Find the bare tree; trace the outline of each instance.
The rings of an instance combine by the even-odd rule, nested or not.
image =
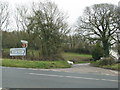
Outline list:
[[[115,40],[115,32],[116,32],[118,28],[117,21],[118,23],[118,18],[116,14],[117,6],[110,4],[96,4],[90,7],[86,7],[86,8],[84,12],[84,16],[79,18],[78,20],[77,29],[77,30],[80,34],[82,31],[82,34],[86,35],[86,37],[92,38],[94,40],[100,40],[102,42],[102,46],[104,51],[104,56],[106,56],[104,57],[109,56],[109,49],[112,44],[113,40]]]
[[[9,22],[9,14],[8,7],[8,3],[4,2],[0,2],[0,59],[2,56],[2,51],[1,53],[2,47],[2,30],[4,30],[6,28],[7,29]]]
[[[23,31],[27,30],[28,21],[27,17],[30,15],[29,12],[28,7],[26,6],[20,5],[22,6],[18,5],[16,7],[15,13],[16,11],[15,15],[15,19],[17,27],[17,30],[25,30]]]
[[[4,2],[0,2],[0,30],[2,30],[6,28],[7,28],[7,27],[9,23],[9,14],[8,5],[9,7],[8,3]]]

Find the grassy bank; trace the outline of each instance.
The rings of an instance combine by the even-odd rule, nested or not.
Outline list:
[[[89,57],[93,57],[91,55],[87,54],[82,54],[76,53],[66,52],[62,54],[65,56],[75,56],[86,57],[86,58]]]
[[[91,61],[89,60],[93,57],[92,56],[88,54],[84,54],[74,53],[66,52],[68,53],[62,53],[63,58],[66,60],[75,60],[76,62],[74,63],[87,63]]]
[[[110,69],[115,70],[116,70],[120,71],[120,63],[118,64],[110,65],[102,66],[102,68]]]
[[[114,70],[120,71],[120,63],[116,63],[112,65],[99,65],[99,62],[97,62],[93,61],[92,63],[91,61],[91,66],[99,67],[102,68]]]
[[[30,68],[40,68],[44,69],[57,68],[68,68],[71,66],[65,61],[29,61],[14,59],[2,59],[2,66],[11,67],[17,67]]]

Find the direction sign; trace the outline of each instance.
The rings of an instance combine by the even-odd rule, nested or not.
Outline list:
[[[26,56],[26,48],[11,48],[10,51],[10,56]]]
[[[23,48],[27,48],[28,46],[28,41],[24,40],[21,40],[22,46]]]
[[[27,43],[29,42],[25,40],[21,40],[22,43]]]

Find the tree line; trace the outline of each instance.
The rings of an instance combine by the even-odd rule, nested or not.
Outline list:
[[[39,50],[40,56],[45,60],[47,56],[47,59],[52,57],[51,61],[52,60],[54,59],[53,57],[60,57],[60,53],[63,51],[68,52],[73,52],[90,54],[97,53],[97,54],[99,58],[96,59],[98,59],[103,56],[108,58],[109,54],[110,47],[116,44],[116,33],[119,29],[119,25],[120,19],[119,15],[120,15],[119,11],[119,7],[114,5],[105,3],[103,4],[96,4],[89,7],[86,7],[83,13],[83,15],[78,18],[76,26],[74,27],[75,29],[71,28],[68,24],[67,19],[67,15],[59,9],[57,5],[53,2],[51,2],[47,1],[47,2],[32,3],[31,7],[29,8],[25,6],[17,6],[14,18],[16,22],[16,25],[17,29],[12,31],[8,31],[8,29],[6,29],[10,27],[10,13],[8,7],[9,4],[4,2],[0,2],[0,29],[2,32],[2,47],[5,48],[10,48],[21,47],[20,39],[21,40],[27,40],[29,43],[28,49],[30,49]],[[70,32],[75,32],[75,34],[70,35]],[[96,50],[98,49],[99,51]]]

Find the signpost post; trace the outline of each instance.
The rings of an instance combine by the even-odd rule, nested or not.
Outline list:
[[[28,41],[24,40],[21,40],[22,46],[22,47],[26,49],[26,55],[27,57],[27,53]],[[24,58],[24,57],[23,56],[23,58]]]

